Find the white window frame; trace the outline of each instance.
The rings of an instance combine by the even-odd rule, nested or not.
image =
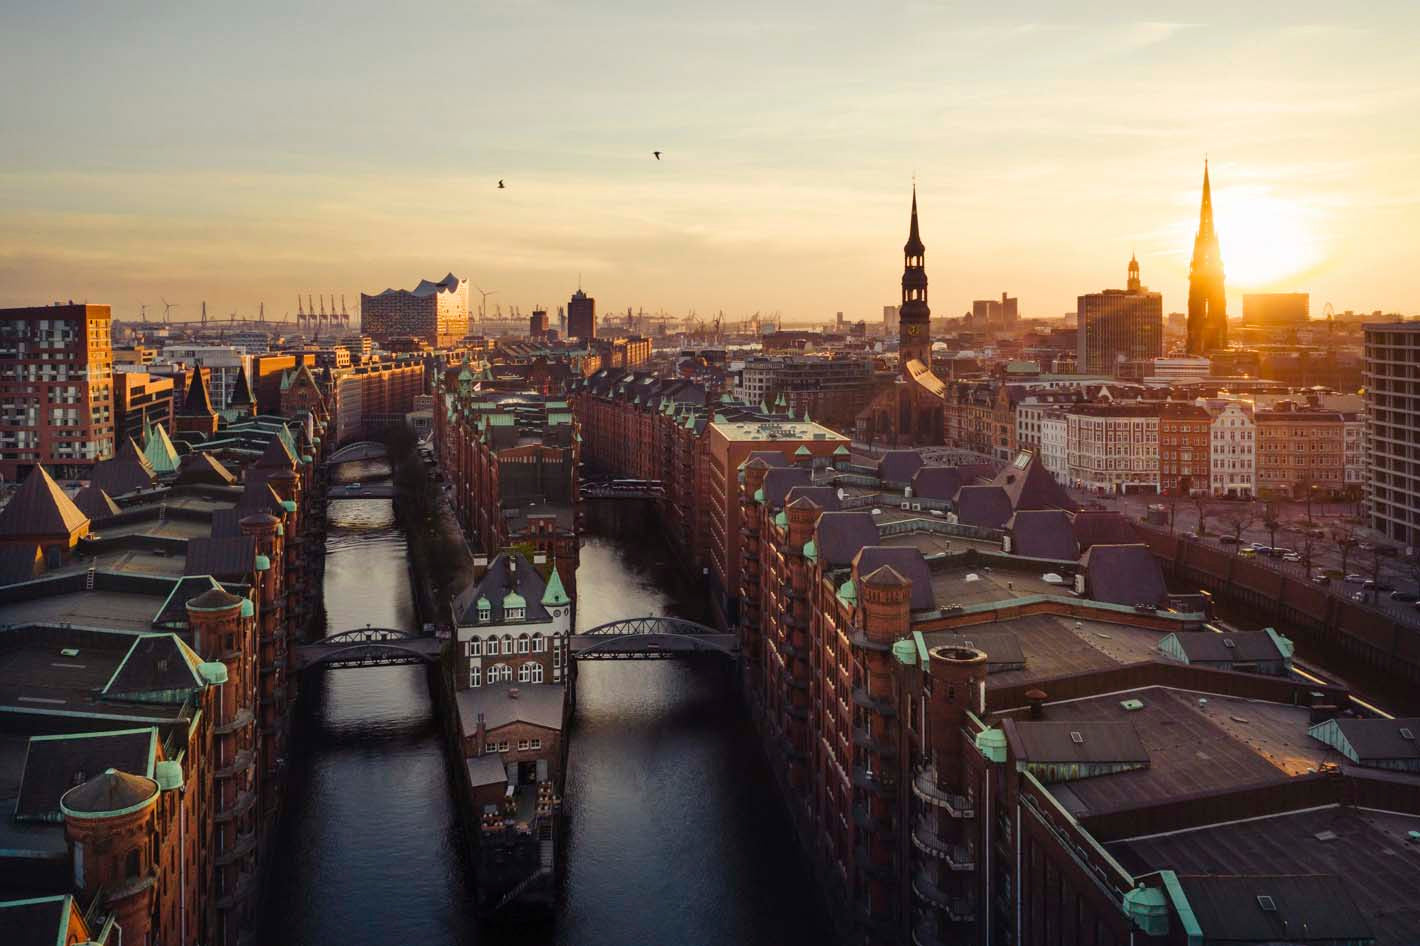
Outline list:
[[[539,738],[532,738],[531,741],[531,749],[536,750],[540,750],[542,747],[542,740]]]
[[[481,686],[481,682],[482,674],[481,667],[475,665],[469,668],[469,684],[470,688],[477,688]]]
[[[546,638],[541,634],[537,634],[532,637],[532,651],[535,653],[541,653],[546,651]]]
[[[530,674],[531,677],[530,682],[537,684],[542,683],[544,674],[543,668],[541,662],[532,662]]]
[[[527,654],[530,650],[530,640],[526,637],[519,637],[517,640],[517,653],[522,654]]]

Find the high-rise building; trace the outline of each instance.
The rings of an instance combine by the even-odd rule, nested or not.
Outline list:
[[[410,337],[422,339],[436,347],[451,346],[468,333],[468,281],[450,274],[438,282],[423,280],[412,290],[397,290],[389,288],[375,295],[361,294],[361,330],[380,343],[396,337]]]
[[[887,305],[883,307],[883,330],[886,337],[897,333],[899,325],[899,307],[895,305]]]
[[[152,425],[161,424],[170,432],[173,428],[174,406],[174,390],[173,379],[136,371],[119,371],[114,374],[114,413],[117,436],[120,441],[132,438],[142,443],[144,431]]]
[[[914,361],[929,368],[931,364],[930,311],[928,303],[928,282],[925,270],[925,246],[920,240],[915,186],[913,192],[909,237],[904,247],[905,263],[902,279],[902,293],[899,311],[899,362],[902,374],[908,375],[910,363]]]
[[[1141,283],[1137,259],[1131,258],[1128,271],[1128,281],[1126,290],[1107,290],[1078,297],[1077,372],[1088,374],[1110,374],[1119,362],[1152,359],[1162,355],[1162,294],[1150,291]]]
[[[1371,527],[1409,546],[1420,545],[1420,487],[1413,475],[1413,455],[1420,444],[1420,408],[1412,394],[1420,358],[1420,323],[1365,324],[1364,329],[1364,381],[1367,419],[1366,441],[1370,446],[1368,485]]]
[[[70,305],[0,309],[0,479],[12,482],[23,479],[39,463],[61,478],[79,477],[96,462],[114,454],[112,358],[109,305]]]
[[[1000,300],[974,300],[972,304],[972,325],[974,329],[981,330],[985,329],[996,330],[1011,329],[1018,321],[1018,299],[1010,297],[1003,291]]]
[[[533,338],[546,338],[550,327],[548,314],[546,310],[539,308],[533,310],[529,322],[529,336]]]
[[[1306,323],[1309,318],[1309,293],[1246,293],[1243,297],[1243,322],[1250,325],[1265,326],[1293,326]]]
[[[1224,273],[1218,241],[1214,228],[1208,167],[1205,159],[1205,168],[1199,227],[1196,237],[1190,270],[1187,333],[1187,353],[1202,354],[1227,347],[1227,321]]]
[[[595,337],[596,327],[595,299],[589,296],[579,287],[569,300],[566,313],[566,334],[570,337],[585,340]]]

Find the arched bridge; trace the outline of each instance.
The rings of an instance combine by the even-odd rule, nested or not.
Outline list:
[[[734,658],[738,655],[738,642],[735,634],[727,634],[694,622],[667,616],[647,616],[608,623],[571,636],[571,656],[577,660],[602,659],[662,659],[701,654],[718,654]]]
[[[327,459],[327,463],[332,465],[346,462],[387,458],[387,449],[383,443],[372,441],[362,441],[346,445],[336,451]]]
[[[402,665],[436,662],[446,641],[437,638],[415,634],[395,629],[368,627],[335,634],[316,642],[295,646],[294,662],[296,670]]]

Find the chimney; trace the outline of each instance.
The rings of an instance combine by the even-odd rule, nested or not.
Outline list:
[[[1025,693],[1025,697],[1029,705],[1029,714],[1031,719],[1042,719],[1044,714],[1043,707],[1044,703],[1048,698],[1047,693],[1037,688],[1033,688]]]
[[[508,697],[515,700],[519,698],[520,694],[520,690],[516,687],[513,687],[508,690]]]

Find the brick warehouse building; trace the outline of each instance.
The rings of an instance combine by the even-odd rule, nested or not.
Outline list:
[[[23,479],[37,465],[43,464],[61,479],[78,478],[102,458],[112,455],[115,447],[115,428],[109,305],[63,305],[0,309],[0,477],[11,483]]]

